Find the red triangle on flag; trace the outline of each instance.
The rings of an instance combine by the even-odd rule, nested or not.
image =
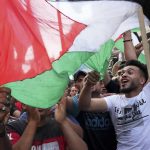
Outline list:
[[[27,78],[31,78],[47,70],[51,69],[52,62],[56,60],[60,57],[65,53],[66,53],[72,44],[75,38],[86,26],[71,19],[61,13],[45,1],[15,1],[1,0],[0,5],[0,71],[0,85],[13,81],[22,80]]]

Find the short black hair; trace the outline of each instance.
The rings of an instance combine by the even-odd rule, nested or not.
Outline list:
[[[139,68],[142,72],[146,81],[148,80],[148,73],[147,66],[139,61],[137,60],[129,60],[128,62],[127,60],[124,67],[129,66],[135,66]]]
[[[86,76],[88,74],[85,72],[80,70],[78,71],[74,74],[74,81],[76,82],[78,80],[79,76]]]
[[[121,61],[120,65],[119,66],[118,70],[122,69],[125,65],[126,63],[126,61]]]

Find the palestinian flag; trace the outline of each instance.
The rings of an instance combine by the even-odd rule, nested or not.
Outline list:
[[[125,31],[139,26],[138,22],[137,13],[140,5],[136,3],[121,1],[92,1],[70,2],[66,1],[62,2],[56,2],[41,0],[14,1],[6,0],[1,0],[0,3],[0,80],[1,85],[5,84],[12,89],[12,95],[22,102],[29,105],[45,108],[54,105],[59,100],[68,84],[69,79],[68,74],[72,74],[96,52],[101,51],[105,54],[105,51],[110,53],[116,38]]]

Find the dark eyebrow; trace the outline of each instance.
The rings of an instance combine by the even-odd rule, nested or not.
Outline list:
[[[131,71],[129,70],[135,71],[135,69],[133,68],[128,68],[127,71]],[[123,69],[122,71],[124,71]]]
[[[133,70],[134,71],[136,69],[130,68],[126,70]]]

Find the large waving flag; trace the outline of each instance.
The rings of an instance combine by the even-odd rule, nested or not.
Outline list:
[[[112,48],[113,44],[111,40],[115,40],[118,36],[125,31],[139,26],[138,23],[137,13],[139,5],[136,3],[121,1],[99,1],[65,2],[56,2],[41,0],[14,1],[8,0],[1,0],[0,3],[0,67],[1,70],[0,75],[0,84],[10,83],[6,85],[12,88],[12,94],[18,99],[24,103],[38,107],[43,107],[45,108],[51,106],[56,103],[63,94],[69,80],[68,73],[74,73],[76,69],[99,49],[107,50],[108,49],[98,47],[106,42],[107,42],[108,47]],[[18,82],[11,82],[16,81]]]

